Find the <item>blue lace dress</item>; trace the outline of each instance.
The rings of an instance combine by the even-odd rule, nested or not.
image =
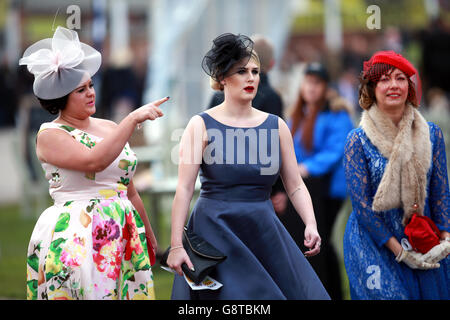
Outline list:
[[[344,162],[347,186],[352,203],[353,210],[348,220],[344,236],[344,259],[350,287],[351,299],[450,299],[450,256],[441,261],[439,269],[425,270],[413,270],[403,263],[396,263],[393,253],[384,245],[392,235],[400,242],[402,238],[407,238],[404,233],[404,227],[401,223],[403,213],[403,209],[394,209],[377,213],[371,210],[373,197],[381,180],[386,166],[387,160],[369,140],[362,128],[357,128],[350,132],[346,143]],[[432,219],[440,230],[450,231],[449,196],[449,190],[444,139],[441,129],[433,123],[429,123],[432,148],[432,163],[427,175],[427,198],[425,203],[424,214]]]
[[[278,117],[270,114],[262,124],[253,128],[238,128],[225,125],[217,121],[206,113],[201,113],[208,135],[209,143],[207,149],[215,142],[215,162],[204,156],[200,169],[201,191],[187,226],[228,256],[213,272],[210,276],[224,285],[216,291],[207,290],[195,291],[190,289],[183,277],[175,275],[171,299],[212,299],[216,300],[253,299],[311,299],[318,300],[330,298],[311,266],[278,218],[273,208],[270,198],[271,187],[278,178],[282,158],[274,156],[280,149],[274,150],[272,141],[278,141]],[[230,146],[228,138],[240,130],[246,137],[245,147],[238,148],[238,143]],[[272,167],[270,174],[261,174],[261,169]],[[264,161],[262,154],[270,155],[270,162]],[[218,140],[227,142],[220,148]],[[252,155],[260,155],[252,161]],[[228,158],[231,152],[234,158]],[[243,161],[239,161],[241,152]]]

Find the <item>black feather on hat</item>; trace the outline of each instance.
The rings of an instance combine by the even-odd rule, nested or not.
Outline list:
[[[229,75],[228,73],[232,66],[244,59],[248,59],[247,61],[251,58],[253,49],[253,41],[248,37],[244,35],[235,35],[231,33],[225,33],[214,39],[212,48],[207,52],[202,61],[202,68],[210,77],[217,81],[219,81]]]

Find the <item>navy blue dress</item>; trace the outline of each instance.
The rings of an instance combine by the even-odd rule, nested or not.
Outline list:
[[[270,197],[271,188],[279,175],[281,163],[281,155],[279,146],[278,117],[270,114],[260,126],[249,128],[238,128],[225,125],[219,122],[206,113],[200,113],[208,133],[208,142],[200,169],[201,190],[187,226],[225,254],[227,257],[210,276],[224,285],[216,291],[208,290],[193,291],[189,288],[183,277],[175,275],[171,299],[329,299],[329,296],[312,268],[274,212]]]

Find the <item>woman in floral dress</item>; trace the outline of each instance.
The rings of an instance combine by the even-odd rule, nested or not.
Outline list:
[[[141,199],[133,185],[132,179],[138,161],[127,142],[137,125],[146,120],[154,120],[163,115],[159,107],[167,98],[142,106],[131,113],[119,124],[92,117],[95,112],[95,92],[91,78],[100,67],[101,57],[98,51],[80,42],[75,31],[58,27],[52,39],[41,40],[27,49],[19,63],[27,65],[28,69],[35,77],[33,89],[43,108],[59,116],[52,122],[42,124],[37,136],[36,152],[49,182],[49,192],[55,203],[41,214],[32,233],[27,255],[27,299],[155,299],[151,266],[157,244]]]

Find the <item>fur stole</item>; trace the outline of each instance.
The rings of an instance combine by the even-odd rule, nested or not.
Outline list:
[[[382,178],[373,200],[372,211],[384,211],[396,208],[403,208],[404,212],[402,223],[406,224],[414,212],[423,215],[426,196],[427,173],[431,164],[431,143],[428,123],[412,105],[407,104],[403,117],[397,126],[374,103],[369,109],[363,112],[361,119],[361,126],[370,140],[388,161]]]

